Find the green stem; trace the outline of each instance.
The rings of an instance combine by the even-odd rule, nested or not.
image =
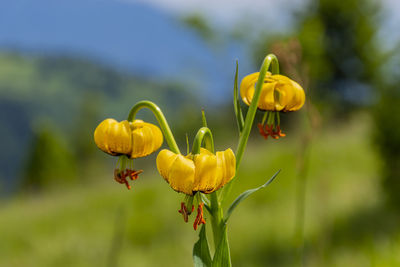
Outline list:
[[[218,193],[214,192],[210,194],[210,205],[211,223],[213,231],[213,236],[215,248],[217,247],[222,237],[223,231],[222,231],[224,223],[223,220],[223,211],[221,207],[220,203],[218,199]],[[212,133],[210,129],[206,127],[201,127],[198,131],[195,137],[192,149],[192,154],[194,155],[200,153],[200,148],[204,139],[204,144],[205,148],[209,150],[210,152],[214,153],[214,146]],[[203,123],[204,125],[204,120]]]
[[[239,167],[242,160],[247,143],[252,127],[256,113],[258,104],[260,97],[265,77],[270,66],[273,74],[279,74],[279,65],[278,60],[275,55],[269,53],[265,58],[260,69],[258,80],[256,84],[254,93],[253,98],[245,118],[244,127],[239,138],[238,146],[236,152],[236,172]],[[232,179],[230,183],[225,186],[221,195],[222,197],[221,202],[223,203],[226,198],[229,194],[233,184],[236,179]]]
[[[128,117],[128,121],[133,121],[138,111],[143,108],[147,108],[150,109],[155,116],[158,122],[166,140],[170,149],[175,153],[180,154],[180,151],[178,146],[177,145],[166,119],[163,113],[159,107],[157,105],[150,101],[138,101],[132,108],[130,112]]]
[[[223,219],[223,210],[220,203],[218,199],[218,193],[214,192],[210,194],[211,212],[211,221],[213,233],[213,238],[215,250],[217,248],[222,238],[225,223]]]
[[[200,148],[202,144],[202,143],[204,139],[205,144],[205,148],[211,152],[214,153],[214,146],[213,137],[210,129],[206,127],[203,127],[199,129],[195,137],[194,142],[192,148],[192,153],[193,155],[201,153],[200,152]]]

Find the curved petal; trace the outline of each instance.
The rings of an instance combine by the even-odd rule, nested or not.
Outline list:
[[[94,136],[97,146],[103,151],[112,155],[125,154],[129,154],[131,149],[132,142],[131,141],[131,134],[129,124],[126,120],[119,123],[112,119],[106,119],[96,128]]]
[[[169,183],[172,188],[176,191],[184,193],[189,195],[193,195],[193,191],[195,171],[195,166],[193,161],[184,157],[184,156],[179,154],[175,159],[169,169],[168,178]]]
[[[152,124],[144,122],[140,120],[136,120],[131,124],[132,132],[132,150],[130,156],[132,158],[144,157],[152,153],[156,150],[161,146],[163,141],[163,137],[160,129],[156,126]]]
[[[100,149],[105,152],[111,154],[111,152],[108,146],[107,140],[106,139],[108,130],[111,126],[112,124],[119,123],[113,119],[109,118],[101,122],[96,128],[94,132],[94,140],[99,149]]]
[[[217,160],[216,156],[207,150],[205,151],[200,151],[200,154],[194,155],[195,174],[194,181],[194,186],[193,191],[200,191],[205,193],[209,193],[214,191],[216,187],[216,182]]]
[[[285,76],[281,75],[272,75],[268,73],[264,80],[259,102],[257,106],[260,110],[277,111],[294,111],[299,109],[304,105],[305,96],[303,88],[297,83]],[[256,83],[258,79],[259,73],[257,72],[244,77],[241,83],[240,92],[242,99],[247,105],[250,105],[253,98]]]
[[[157,168],[162,177],[168,182],[169,182],[169,173],[171,166],[174,162],[178,154],[174,153],[173,152],[166,149],[164,149],[160,151],[156,159],[156,162]]]
[[[261,93],[260,98],[258,105],[257,105],[259,109],[266,110],[274,110],[275,108],[275,104],[274,89],[276,85],[275,81],[271,83],[264,83]]]
[[[243,101],[245,103],[249,106],[251,102],[254,94],[255,87],[255,83],[257,82],[259,74],[259,72],[257,72],[252,74],[251,74],[244,77],[241,82],[240,87],[240,94]]]
[[[294,81],[291,81],[295,94],[295,96],[293,100],[293,103],[287,107],[288,111],[296,111],[298,110],[304,105],[305,101],[305,93],[303,89],[299,84]]]
[[[236,168],[236,160],[235,155],[231,149],[230,148],[226,150],[219,152],[216,153],[217,161],[217,176],[219,180],[219,184],[217,188],[215,189],[217,190],[222,187],[226,184],[235,176]]]

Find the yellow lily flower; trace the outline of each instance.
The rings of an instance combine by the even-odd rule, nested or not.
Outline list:
[[[163,144],[163,136],[160,129],[155,125],[138,120],[131,122],[126,120],[119,122],[113,119],[106,119],[98,125],[94,133],[94,139],[97,146],[103,151],[111,155],[117,156],[118,155],[125,155],[130,158],[137,158],[146,156],[157,150]]]
[[[267,73],[266,77],[265,77],[258,106],[259,109],[267,111],[281,111],[286,112],[299,110],[304,105],[305,99],[305,94],[303,89],[299,84],[285,76],[281,75],[271,75],[271,73]],[[250,105],[254,94],[255,86],[259,76],[259,72],[244,77],[240,86],[240,93],[243,100],[247,105]]]
[[[259,110],[267,111],[263,120],[263,123],[259,123],[258,126],[261,134],[266,140],[268,136],[270,136],[275,139],[285,136],[281,131],[280,127],[279,112],[290,112],[299,110],[304,105],[305,99],[305,94],[303,89],[299,84],[285,76],[281,75],[273,75],[269,72],[266,73],[263,84],[259,101],[257,106]],[[242,99],[245,104],[250,105],[253,98],[256,83],[259,77],[259,72],[258,72],[245,76],[243,79],[240,86],[240,94]],[[268,116],[267,124],[264,126],[264,122]]]
[[[109,118],[100,123],[95,130],[94,135],[94,139],[97,146],[104,152],[114,156],[120,156],[120,159],[117,163],[121,162],[119,167],[118,165],[114,171],[114,178],[118,183],[125,184],[129,190],[131,187],[126,179],[128,178],[135,181],[142,170],[135,171],[132,167],[133,167],[132,159],[146,156],[159,149],[163,142],[163,136],[161,130],[155,125],[138,120],[131,122],[125,120],[120,122]]]
[[[161,175],[170,185],[174,190],[188,195],[192,195],[198,191],[206,194],[211,193],[219,189],[229,182],[235,175],[236,159],[232,149],[217,152],[216,155],[201,147],[199,154],[184,156],[165,149],[158,154],[156,161],[158,170]]]

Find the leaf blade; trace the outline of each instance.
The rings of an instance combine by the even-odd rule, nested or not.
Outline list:
[[[193,258],[194,266],[197,267],[211,267],[212,263],[211,257],[208,244],[207,238],[206,235],[205,226],[204,224],[201,228],[199,235],[199,240],[194,244],[193,251]]]
[[[234,209],[244,200],[252,194],[263,188],[264,188],[270,184],[276,177],[280,172],[282,170],[278,170],[268,181],[259,187],[251,189],[245,191],[236,198],[232,203],[228,209],[227,214],[226,212],[225,222],[227,222],[231,215]]]
[[[215,252],[214,258],[212,262],[212,267],[231,267],[231,262],[229,245],[228,241],[227,234],[226,224],[224,224],[223,229],[223,235],[219,244]]]
[[[242,112],[240,105],[239,96],[238,98],[239,93],[238,86],[238,61],[236,61],[236,68],[234,82],[234,101],[233,101],[237,124],[239,129],[240,134],[241,133],[244,127],[244,120]]]

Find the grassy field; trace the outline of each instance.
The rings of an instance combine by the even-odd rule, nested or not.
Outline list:
[[[56,188],[40,195],[14,197],[0,202],[0,266],[192,266],[191,255],[192,246],[197,237],[190,224],[185,224],[177,211],[183,196],[174,192],[156,173],[155,166],[147,169],[130,191],[112,180],[112,167],[106,172],[92,173],[93,179],[76,187]],[[370,121],[368,116],[360,115],[344,125],[333,125],[315,133],[311,148],[306,202],[304,260],[307,266],[400,266],[400,233],[382,206],[382,194],[379,184],[379,173],[380,163],[370,142]],[[259,142],[262,138],[254,136],[248,148],[234,188],[232,198],[244,190],[261,185],[279,169],[283,169],[277,178],[270,186],[254,195],[239,206],[231,218],[229,228],[233,266],[299,266],[298,255],[301,242],[295,238],[296,190],[300,183],[297,173],[297,161],[300,144],[294,131],[285,138],[278,141]]]

